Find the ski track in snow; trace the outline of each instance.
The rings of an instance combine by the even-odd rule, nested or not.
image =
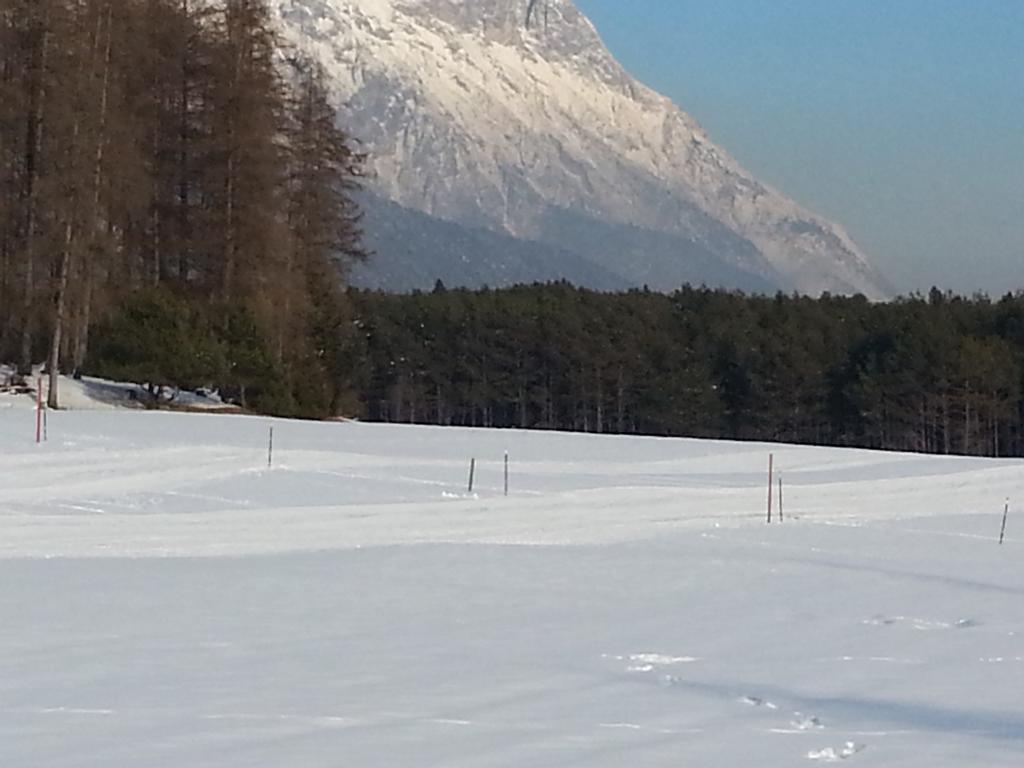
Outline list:
[[[1003,500],[1024,485],[1022,463],[740,443],[267,420],[249,417],[132,412],[52,412],[48,444],[32,444],[32,409],[8,400],[0,407],[0,577],[9,588],[0,594],[0,765],[93,766],[127,765],[332,766],[341,755],[356,765],[589,766],[790,766],[813,761],[916,768],[969,765],[1018,768],[1024,748],[1024,633],[1021,540],[1012,516],[1005,546],[996,545]],[[767,527],[763,520],[767,452],[786,473],[786,524]],[[502,457],[507,449],[512,465],[510,497],[503,496]],[[275,466],[267,468],[266,437],[275,427]],[[477,459],[476,487],[467,493],[469,458]]]

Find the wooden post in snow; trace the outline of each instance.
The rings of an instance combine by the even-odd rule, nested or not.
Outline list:
[[[42,443],[42,437],[43,381],[42,376],[39,376],[37,380],[36,427],[36,444]]]
[[[468,486],[468,493],[472,493],[473,491],[475,475],[475,458],[471,458]]]
[[[1004,542],[1008,515],[1009,503],[1009,499],[1007,499],[1004,508],[1004,512],[999,540],[999,544],[1002,545]]]
[[[767,523],[772,524],[772,507],[773,485],[773,478],[774,456],[771,452],[769,455],[768,476],[768,487],[767,510]]]
[[[268,469],[272,469],[273,451],[273,440],[274,430],[272,426],[269,428],[268,445],[268,454],[267,465]]]

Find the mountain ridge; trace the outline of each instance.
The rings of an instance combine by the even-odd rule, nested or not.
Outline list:
[[[712,253],[722,269],[709,269],[707,283],[735,287],[728,275],[745,274],[755,283],[808,293],[861,293],[880,299],[888,293],[884,281],[843,228],[811,212],[755,178],[709,138],[698,122],[669,100],[630,76],[608,51],[592,23],[568,0],[540,2],[526,25],[527,0],[273,0],[284,38],[321,62],[331,82],[345,128],[362,140],[371,160],[371,191],[403,208],[467,227],[488,229],[594,261],[604,271],[620,275],[624,286],[648,283],[661,290],[677,287],[680,276],[694,272],[671,262],[699,262]],[[587,222],[616,229],[616,253],[588,253]],[[654,257],[644,247],[652,238],[665,244]],[[662,277],[644,281],[644,271]]]

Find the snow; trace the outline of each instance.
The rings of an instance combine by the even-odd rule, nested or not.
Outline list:
[[[34,445],[32,407],[4,407],[0,401],[0,717],[0,765],[21,766],[575,766],[790,766],[837,762],[857,766],[1019,766],[1024,744],[1024,635],[1022,537],[1012,507],[1006,543],[996,544],[1004,501],[1024,485],[1024,465],[1013,462],[744,443],[271,420],[244,416],[115,410],[50,412],[48,443]],[[785,474],[785,524],[768,526],[764,520],[768,452]],[[502,495],[504,451],[511,455],[511,494]],[[478,460],[474,494],[465,493],[470,458]],[[274,426],[274,466],[266,467],[269,427]]]
[[[127,408],[142,408],[150,398],[144,387],[134,383],[114,381],[95,377],[75,378],[61,375],[58,379],[60,407],[73,410],[111,410]],[[163,406],[199,410],[228,411],[237,409],[222,400],[217,392],[195,392],[180,390],[165,390],[160,402]],[[36,404],[34,394],[30,396],[16,395],[1,386],[15,374],[10,366],[0,366],[0,409],[35,409]],[[34,392],[38,382],[42,382],[44,401],[49,393],[49,378],[36,366],[26,385]]]

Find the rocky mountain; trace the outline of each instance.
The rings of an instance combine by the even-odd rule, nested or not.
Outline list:
[[[667,290],[686,282],[759,290],[794,289],[811,294],[861,292],[876,299],[886,294],[884,281],[841,227],[810,212],[751,176],[674,103],[633,79],[606,49],[594,27],[570,0],[272,0],[285,39],[319,59],[331,79],[345,129],[362,141],[372,163],[366,234],[378,257],[356,275],[363,284],[397,288],[428,287],[439,277],[449,284],[489,285],[562,276],[601,288],[645,285]]]

